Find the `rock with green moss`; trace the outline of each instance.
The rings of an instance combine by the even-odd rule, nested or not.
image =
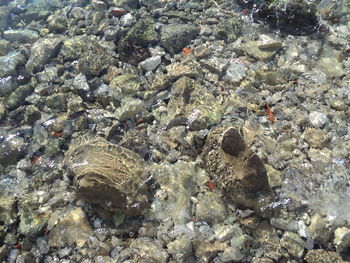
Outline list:
[[[33,92],[34,88],[35,87],[31,84],[27,84],[27,85],[20,86],[13,91],[6,99],[6,101],[5,105],[7,109],[12,110],[13,110],[19,107],[25,103],[25,99]]]
[[[237,17],[232,17],[222,20],[217,24],[213,27],[213,35],[220,39],[227,40],[225,41],[231,42],[235,41],[238,37],[240,32],[240,28],[241,22]]]
[[[4,223],[6,225],[10,225],[14,223],[16,219],[17,215],[15,202],[16,202],[15,198],[11,196],[2,196],[4,197],[0,197],[0,221]]]
[[[156,30],[155,25],[155,21],[151,18],[143,18],[136,22],[134,26],[132,27],[123,40],[124,41],[129,41],[136,45],[147,46],[148,44],[157,42],[159,39],[159,35]]]
[[[161,44],[168,52],[172,53],[176,53],[181,51],[185,46],[189,44],[191,40],[195,38],[198,34],[200,30],[197,26],[186,24],[171,24],[167,25],[164,25],[161,29],[161,39],[160,37]]]
[[[60,55],[64,57],[65,60],[74,60],[78,59],[78,67],[79,71],[87,75],[97,76],[112,65],[116,64],[118,62],[114,56],[114,52],[110,46],[109,43],[101,41],[95,36],[89,36],[85,35],[83,36],[78,36],[66,39],[63,43],[60,53]]]
[[[123,75],[115,77],[110,83],[109,87],[110,89],[111,94],[115,99],[120,101],[126,96],[131,96],[135,95],[140,91],[141,87],[139,79],[137,75],[131,74],[123,74]]]

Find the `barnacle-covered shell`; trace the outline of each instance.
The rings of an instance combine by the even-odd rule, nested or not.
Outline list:
[[[273,200],[273,196],[269,186],[265,165],[258,155],[251,150],[246,144],[243,138],[235,127],[219,127],[209,133],[203,152],[202,156],[204,168],[215,181],[223,190],[225,195],[229,197],[236,203],[243,207],[250,208],[263,215],[267,215],[267,207]]]
[[[136,153],[126,148],[111,143],[100,137],[83,136],[72,141],[71,145],[64,158],[64,163],[75,175],[77,187],[77,198],[93,203],[101,205],[111,211],[119,210],[129,215],[136,215],[142,213],[148,205],[148,189],[145,183],[147,179],[146,164],[144,160]]]

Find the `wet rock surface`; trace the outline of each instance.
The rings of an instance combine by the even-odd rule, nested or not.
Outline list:
[[[313,0],[244,1],[100,0],[38,0],[34,1],[0,0],[0,262],[115,262],[126,263],[139,262],[199,263],[245,262],[262,263],[285,262],[349,262],[349,185],[350,149],[349,124],[349,34],[350,9],[347,1]]]

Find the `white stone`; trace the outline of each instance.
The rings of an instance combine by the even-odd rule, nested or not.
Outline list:
[[[130,13],[128,13],[123,16],[122,17],[120,20],[120,25],[125,27],[129,27],[133,24],[135,20],[132,14]]]
[[[320,128],[324,126],[328,121],[328,120],[327,116],[322,113],[318,111],[314,111],[310,113],[309,118],[310,121],[312,125],[316,128]]]
[[[160,65],[161,61],[161,56],[158,55],[153,57],[148,58],[140,63],[141,68],[142,68],[147,71],[151,71],[155,69]]]

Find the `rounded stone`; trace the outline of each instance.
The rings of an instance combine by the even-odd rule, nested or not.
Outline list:
[[[233,128],[228,128],[224,133],[221,143],[221,148],[224,152],[229,154],[233,156],[238,156],[239,153],[245,150],[245,143],[242,137],[239,133],[237,129]]]

